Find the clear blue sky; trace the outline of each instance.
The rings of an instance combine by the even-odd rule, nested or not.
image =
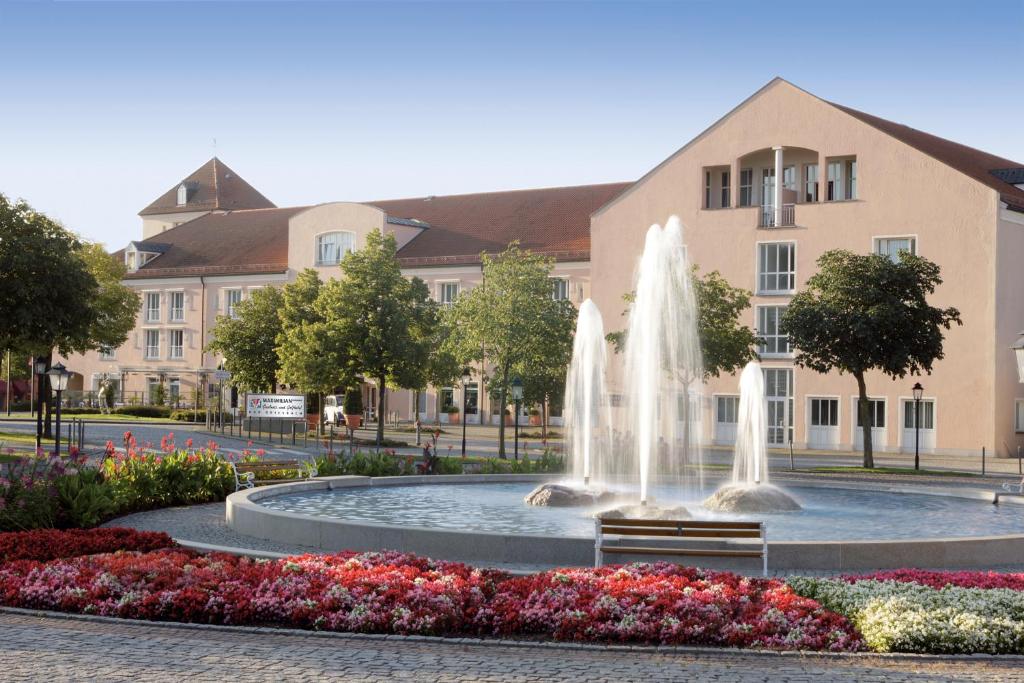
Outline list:
[[[345,4],[68,3],[0,4],[0,192],[25,199],[87,237],[118,248],[141,233],[137,211],[215,153],[219,156],[279,206],[636,179],[777,74],[822,97],[1024,162],[1022,47],[1024,43],[1024,2],[800,2]]]

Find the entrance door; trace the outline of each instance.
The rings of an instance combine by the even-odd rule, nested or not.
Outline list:
[[[932,451],[935,446],[935,407],[934,400],[921,400],[918,408],[920,417],[920,430],[915,430],[915,402],[911,400],[903,400],[903,416],[902,449],[906,452],[914,452],[916,443],[915,439],[919,436],[920,440],[919,446],[922,451]]]
[[[884,450],[887,445],[886,410],[886,399],[869,399],[869,408],[868,413],[872,429],[872,442],[874,450]],[[854,396],[853,407],[856,427],[853,440],[855,449],[863,449],[863,424],[859,412],[858,399]]]
[[[838,447],[839,440],[838,399],[830,398],[809,398],[808,448],[833,449]]]
[[[764,372],[767,415],[767,441],[769,445],[781,446],[792,441],[793,415],[793,371],[789,368],[764,368]]]
[[[726,445],[735,444],[739,401],[739,396],[717,396],[715,402],[715,427],[714,438],[716,443]]]

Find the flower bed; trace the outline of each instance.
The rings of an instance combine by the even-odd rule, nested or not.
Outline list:
[[[73,557],[45,562],[19,560],[0,565],[0,601],[5,605],[152,620],[259,625],[376,633],[519,637],[598,642],[723,645],[780,649],[860,650],[864,643],[846,619],[797,594],[780,580],[749,579],[725,572],[710,572],[660,563],[555,571],[515,578],[507,574],[393,552],[302,556],[271,561],[217,554],[202,555],[182,549],[165,549],[144,553],[134,551]]]
[[[887,652],[1024,654],[1024,591],[1020,590],[1024,575],[997,575],[981,572],[925,572],[914,570],[900,570],[861,577],[843,577],[832,579],[792,577],[788,582],[798,593],[818,601],[825,607],[849,617],[872,650]]]
[[[88,530],[80,529],[61,531],[51,529],[4,533],[0,533],[0,563],[18,560],[31,560],[41,562],[84,555],[115,552],[119,550],[148,551],[172,547],[176,545],[172,538],[163,532],[148,532],[125,528],[102,528]]]

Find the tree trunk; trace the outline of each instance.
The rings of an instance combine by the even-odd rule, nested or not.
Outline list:
[[[43,405],[45,410],[45,418],[43,434],[44,438],[53,438],[53,432],[52,425],[54,406],[52,392],[50,388],[49,375],[44,373],[41,388]],[[53,354],[51,349],[46,356],[46,362],[47,368],[51,368],[53,361]]]
[[[414,413],[414,420],[416,439],[416,444],[417,446],[421,445],[421,427],[419,405],[422,390],[416,390],[414,393],[414,405],[413,409]]]
[[[498,454],[500,459],[506,459],[505,438],[505,413],[507,405],[507,400],[505,388],[508,380],[509,366],[507,362],[502,369],[500,397],[499,401],[499,449]]]
[[[859,394],[858,405],[858,409],[863,431],[863,467],[870,469],[874,468],[873,458],[872,437],[872,421],[869,414],[869,403],[863,373],[855,373],[855,377],[857,381]]]
[[[542,423],[542,441],[546,446],[548,438],[548,399],[547,398],[541,403]]]
[[[382,444],[384,436],[384,412],[386,408],[386,404],[385,400],[386,392],[385,377],[382,376],[378,378],[378,399],[376,443],[378,451]]]

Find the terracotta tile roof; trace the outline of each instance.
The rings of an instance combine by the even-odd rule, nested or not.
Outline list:
[[[446,265],[479,263],[480,252],[500,252],[512,241],[519,240],[523,248],[549,254],[561,260],[589,259],[590,239],[590,214],[626,188],[630,183],[605,184],[403,199],[366,202],[385,211],[389,217],[421,221],[430,225],[400,250],[398,256],[403,265]]]
[[[161,233],[153,241],[163,249],[163,253],[133,273],[129,273],[128,278],[140,278],[282,272],[287,271],[288,243],[288,222],[291,217],[308,207],[257,209],[207,214]],[[147,241],[134,242],[139,250],[146,250]],[[114,255],[123,255],[123,251]]]
[[[830,102],[834,106],[850,115],[936,159],[974,179],[998,191],[1003,202],[1016,211],[1024,211],[1024,191],[1006,181],[1013,178],[1016,169],[1024,168],[1023,164],[993,155],[913,128]]]
[[[140,216],[190,211],[258,209],[273,208],[276,206],[215,156],[139,212]],[[187,203],[183,205],[177,205],[177,189],[182,184],[189,188]]]

